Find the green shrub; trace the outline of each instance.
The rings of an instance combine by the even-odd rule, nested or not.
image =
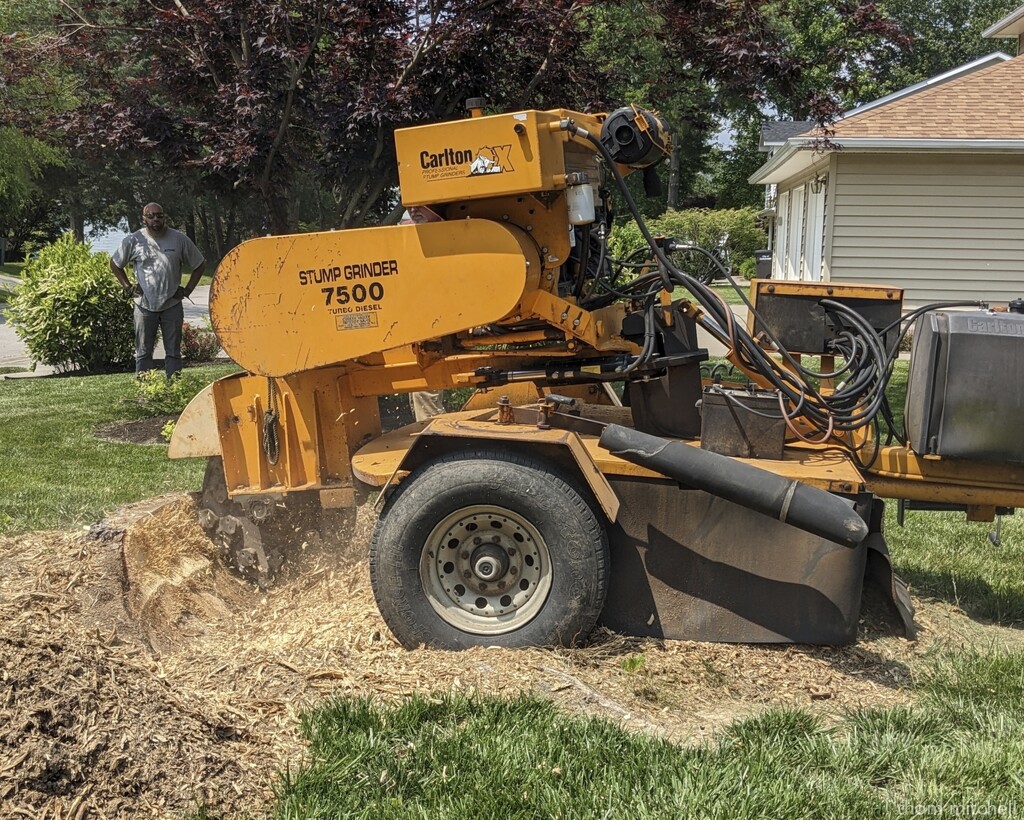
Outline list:
[[[738,272],[742,278],[748,281],[757,278],[757,261],[753,256],[742,261],[738,267]]]
[[[755,251],[765,246],[767,235],[756,223],[756,211],[752,208],[725,210],[694,209],[683,211],[668,211],[660,217],[646,221],[648,228],[655,237],[670,237],[693,244],[713,252],[725,249],[731,269],[743,273],[750,268],[748,260],[756,267]],[[635,223],[615,227],[609,243],[609,250],[613,256],[620,259],[647,245]],[[713,265],[700,254],[676,254],[676,263],[684,270],[694,275],[712,270],[707,266]]]
[[[61,372],[76,369],[93,372],[123,367],[134,360],[134,336],[131,299],[125,295],[109,269],[109,256],[104,253],[92,253],[86,245],[76,242],[69,233],[45,247],[24,269],[23,281],[9,304],[8,316],[19,337],[23,340],[34,363],[45,363]]]
[[[198,327],[187,322],[183,324],[181,342],[181,354],[185,360],[195,362],[210,362],[215,358],[220,349],[219,342],[211,329]]]
[[[136,383],[140,405],[147,415],[154,416],[180,414],[191,400],[208,384],[209,380],[194,372],[183,370],[168,380],[162,370],[151,370],[138,374]]]

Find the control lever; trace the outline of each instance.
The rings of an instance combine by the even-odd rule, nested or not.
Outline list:
[[[561,407],[566,407],[573,415],[579,415],[580,411],[579,404],[575,398],[554,394],[549,394],[542,399],[539,408],[539,415],[537,425],[538,429],[550,429],[551,425],[550,422],[552,414],[558,412]]]

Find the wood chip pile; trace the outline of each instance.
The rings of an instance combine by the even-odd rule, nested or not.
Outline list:
[[[683,743],[701,740],[726,723],[773,705],[791,705],[837,714],[850,707],[909,702],[912,659],[965,619],[934,606],[921,613],[928,637],[917,644],[865,632],[863,643],[851,648],[731,646],[625,638],[600,630],[589,647],[572,650],[404,651],[391,637],[376,611],[363,558],[373,526],[372,510],[361,509],[350,546],[332,554],[310,549],[303,566],[278,587],[264,593],[232,576],[196,522],[193,499],[179,496],[132,508],[84,533],[36,533],[0,540],[0,817],[50,818],[165,816],[191,812],[205,805],[214,813],[261,817],[272,802],[278,771],[301,763],[304,747],[298,732],[300,712],[330,696],[368,696],[392,701],[411,694],[455,690],[503,695],[530,690],[550,696],[570,711],[609,718]]]

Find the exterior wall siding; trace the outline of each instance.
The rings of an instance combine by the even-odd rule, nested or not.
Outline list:
[[[928,156],[904,154],[841,154],[834,155],[832,199],[829,204],[826,257],[827,276],[832,280],[904,287],[907,307],[935,301],[978,300],[996,304],[1024,296],[1024,157],[959,154]]]

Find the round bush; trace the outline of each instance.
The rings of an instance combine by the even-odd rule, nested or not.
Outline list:
[[[23,280],[8,308],[8,317],[17,334],[24,342],[33,361],[51,366],[60,372],[71,370],[98,371],[123,368],[134,360],[134,335],[131,298],[124,293],[109,269],[109,256],[104,253],[92,253],[88,247],[68,234],[41,249],[37,257],[25,267]]]
[[[185,360],[193,362],[208,362],[214,360],[220,350],[220,346],[215,334],[211,331],[204,328],[197,327],[186,322],[183,324],[181,342],[181,354]]]

